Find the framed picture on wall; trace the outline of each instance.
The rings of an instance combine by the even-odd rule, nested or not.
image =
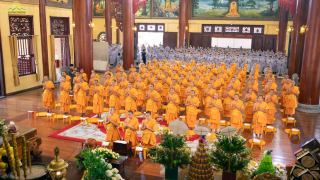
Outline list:
[[[50,6],[54,7],[65,8],[72,9],[72,0],[45,0],[46,4],[46,6]]]
[[[93,17],[98,18],[104,18],[105,16],[105,0],[93,0],[92,3],[93,3],[92,8],[93,8],[92,13]],[[112,10],[113,12],[113,7]],[[113,14],[112,12],[111,14]]]

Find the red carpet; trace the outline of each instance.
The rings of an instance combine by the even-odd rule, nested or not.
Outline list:
[[[66,136],[59,135],[65,131],[69,130],[69,129],[74,127],[75,126],[76,126],[81,122],[79,121],[65,128],[60,130],[55,133],[50,135],[49,137],[60,139],[73,141],[80,142],[85,142],[86,140],[87,139],[74,138]],[[193,135],[192,137],[191,135],[188,141],[193,141],[198,139],[201,137],[198,135]],[[168,122],[160,120],[162,121],[158,121],[159,124],[168,127],[167,123]],[[105,130],[103,126],[101,126],[98,128],[102,133],[106,134],[106,128]],[[119,129],[121,137],[123,137],[125,136],[125,132],[123,131],[121,127]],[[142,122],[143,118],[138,118],[140,125]],[[120,121],[124,121],[126,119],[124,118],[120,118]],[[138,139],[141,140],[141,137],[138,136]],[[157,141],[158,144],[160,142],[158,138]],[[101,142],[98,141],[98,144],[101,145]],[[94,115],[90,115],[91,118]]]

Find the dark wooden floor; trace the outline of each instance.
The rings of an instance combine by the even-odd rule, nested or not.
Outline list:
[[[60,148],[60,158],[67,160],[70,165],[68,169],[67,179],[72,179],[74,180],[81,179],[82,175],[82,171],[77,171],[74,156],[79,153],[81,147],[80,143],[71,141],[49,138],[48,136],[68,126],[68,123],[63,124],[62,121],[50,122],[40,118],[36,120],[28,119],[27,111],[31,110],[44,111],[42,104],[42,88],[14,95],[8,97],[0,100],[1,115],[7,122],[12,121],[16,122],[17,125],[38,128],[38,137],[42,137],[42,145],[40,146],[43,152],[41,158],[34,160],[38,162],[50,163],[54,156],[53,150],[56,146]],[[287,126],[281,121],[283,117],[278,106],[277,108],[276,119],[274,127],[278,128],[278,132],[274,135],[268,134],[261,138],[267,142],[263,149],[273,150],[273,162],[285,164],[293,163],[295,160],[293,152],[299,149],[301,144],[314,137],[320,138],[320,114],[310,114],[299,112],[297,111],[294,116],[297,120],[296,127],[301,130],[301,137],[300,141],[295,135],[290,139],[283,129],[292,128],[292,124]],[[121,174],[124,179],[150,179],[154,180],[159,179],[163,179],[164,175],[160,175],[161,168],[159,164],[152,164],[148,163],[148,160],[143,160],[141,156],[136,158],[130,157],[125,164],[125,171]],[[260,160],[264,152],[257,147],[254,147],[253,156]],[[246,139],[250,139],[254,136],[246,130],[243,134]],[[282,79],[277,79],[278,88],[277,93],[279,96],[281,89],[280,83]],[[55,89],[54,93],[57,98],[57,92]],[[259,89],[261,93],[262,88],[260,84]],[[245,92],[243,89],[242,93],[244,98]],[[259,80],[261,85],[262,76]]]

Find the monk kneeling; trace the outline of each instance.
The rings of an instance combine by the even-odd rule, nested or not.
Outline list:
[[[107,126],[106,136],[106,140],[107,142],[111,142],[122,139],[121,138],[120,133],[118,127],[120,124],[120,119],[118,114],[114,113],[115,112],[115,108],[110,106],[109,113],[106,117],[106,122],[105,122]]]
[[[142,125],[143,135],[141,141],[142,146],[146,148],[156,147],[156,134],[154,133],[157,129],[157,124],[156,120],[155,120],[151,118],[151,113],[152,112],[148,111],[146,113],[146,119],[142,121]]]
[[[138,119],[134,117],[133,112],[134,111],[129,110],[128,113],[128,117],[125,121],[124,123],[125,123],[123,128],[127,130],[125,132],[125,136],[124,140],[130,142],[132,142],[132,147],[134,147],[138,145],[139,143],[139,141],[137,137],[137,131],[139,128],[139,124]]]

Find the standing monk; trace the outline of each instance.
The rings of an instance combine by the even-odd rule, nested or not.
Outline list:
[[[155,85],[154,90],[157,91],[161,96],[163,89],[162,82],[161,84],[158,80],[158,77],[155,77],[154,80],[154,87]],[[160,111],[162,107],[161,106],[162,101],[158,101],[157,104],[158,111]]]
[[[72,79],[69,75],[68,76],[66,71],[63,71],[62,74],[62,76],[65,76],[65,81],[67,82],[71,82]]]
[[[125,107],[125,97],[124,95],[128,85],[128,81],[126,80],[126,76],[121,76],[121,79],[119,85],[120,90],[119,91],[120,95],[119,99],[120,101],[121,109],[124,109]]]
[[[236,92],[234,91],[236,90],[232,89],[231,85],[228,85],[227,89],[224,93],[223,96],[224,100],[223,105],[223,115],[225,119],[226,120],[227,120],[231,117],[231,113],[230,106],[232,100],[234,100],[234,96]]]
[[[109,73],[105,74],[104,85],[104,90],[105,88],[104,92],[105,90],[104,95],[106,100],[106,104],[108,108],[109,107],[109,103],[110,99],[109,90],[111,84],[112,78],[111,80],[111,75],[112,74]]]
[[[165,119],[167,120],[167,124],[168,124],[173,121],[177,119],[178,115],[178,110],[179,104],[180,102],[179,97],[175,92],[174,88],[170,88],[169,92],[171,93],[167,96],[167,104],[166,115]]]
[[[253,89],[251,87],[248,91],[248,92],[245,97],[245,106],[244,115],[243,117],[245,118],[245,122],[251,123],[251,122],[253,118],[253,106],[256,101],[257,97],[255,93],[253,93]]]
[[[216,90],[212,88],[212,85],[210,81],[207,86],[207,89],[204,90],[204,94],[203,95],[205,99],[204,103],[205,109],[205,114],[208,119],[211,115],[211,111],[209,105],[211,101],[214,97],[214,95],[217,91]]]
[[[125,134],[124,141],[131,142],[132,142],[132,147],[136,147],[139,143],[139,141],[137,137],[137,131],[139,128],[139,124],[138,119],[134,117],[133,112],[134,111],[129,110],[127,114],[128,114],[128,116],[124,123]]]
[[[144,82],[142,82],[142,78],[141,75],[138,79],[138,82],[136,84],[136,88],[138,92],[137,104],[138,110],[139,111],[141,111],[145,102],[145,94],[146,86]]]
[[[88,102],[86,94],[89,90],[89,88],[88,83],[85,82],[82,76],[80,76],[80,81],[78,85],[77,86],[77,113],[80,113],[83,118],[85,115],[86,109]]]
[[[138,96],[138,93],[136,89],[134,88],[133,87],[131,82],[128,82],[127,88],[124,95],[125,97],[125,109],[127,113],[126,112],[127,116],[129,111],[134,112],[135,112],[137,111],[137,107],[136,100]]]
[[[156,134],[154,133],[157,129],[157,124],[156,120],[152,119],[151,117],[151,113],[152,112],[148,111],[146,113],[146,119],[142,121],[142,125],[141,129],[143,130],[143,135],[141,141],[142,146],[146,148],[156,147]]]
[[[185,102],[187,108],[186,109],[186,113],[187,115],[186,120],[187,124],[190,129],[194,128],[196,122],[198,111],[199,103],[200,103],[198,98],[194,90],[191,90],[190,92],[190,96],[187,98],[186,103]]]
[[[85,74],[83,69],[80,69],[80,75],[83,77],[85,82],[88,82],[88,77],[86,73]]]
[[[297,96],[300,94],[299,87],[295,86],[295,81],[291,80],[291,86],[289,86],[286,92],[286,105],[285,114],[286,114],[288,118],[289,115],[291,118],[294,113],[295,115],[295,109],[297,106]]]
[[[219,94],[217,91],[214,95],[214,99],[213,99],[209,102],[210,114],[210,128],[212,131],[213,133],[213,129],[214,129],[216,133],[220,126],[220,111],[222,111],[222,102],[219,98]]]
[[[52,92],[53,91],[55,87],[54,88],[54,84],[53,82],[49,80],[48,76],[44,76],[45,83],[44,81],[43,86],[43,91],[44,89],[43,96],[43,105],[47,112],[50,113],[51,113],[52,110],[54,106],[55,100],[54,101],[54,96]]]
[[[104,105],[103,94],[104,96],[104,88],[100,83],[99,85],[99,80],[97,79],[94,80],[93,95],[93,113],[94,113],[98,114],[98,118],[101,118],[101,114],[103,113]]]
[[[113,79],[111,82],[111,85],[109,89],[110,100],[109,101],[109,106],[112,107],[110,106],[114,107],[116,115],[117,114],[119,114],[120,107],[120,103],[119,99],[120,95],[119,91],[119,87],[114,84],[116,84],[116,80]]]
[[[278,98],[273,89],[271,89],[269,94],[265,97],[265,100],[268,105],[269,110],[268,108],[267,119],[267,123],[265,124],[274,124],[274,116],[277,111],[275,107],[278,103]]]
[[[231,126],[235,127],[237,129],[237,133],[239,129],[242,128],[243,125],[242,114],[241,114],[244,110],[244,106],[242,101],[240,99],[239,101],[239,96],[240,95],[236,94],[234,96],[234,101],[232,101],[230,105],[231,115]]]
[[[146,101],[147,99],[146,106],[146,111],[150,111],[151,113],[151,117],[154,119],[158,110],[157,102],[162,99],[161,98],[161,97],[158,92],[154,90],[154,86],[155,85],[151,84],[149,86],[149,91],[147,91],[146,96]]]
[[[70,98],[69,93],[71,90],[71,83],[66,81],[65,75],[61,77],[60,90],[60,109],[66,116],[69,113],[70,109],[71,102]]]
[[[263,96],[261,95],[259,95],[258,100],[254,105],[253,111],[254,111],[253,123],[254,125],[254,132],[256,136],[261,136],[262,132],[263,134],[263,129],[266,125],[267,120],[266,115],[266,114],[268,111],[268,105],[267,103],[263,101]]]
[[[122,139],[121,138],[120,133],[118,127],[120,124],[120,120],[119,115],[115,113],[115,109],[114,107],[110,107],[109,109],[109,113],[106,117],[106,119],[105,123],[107,127],[106,136],[106,140],[107,142],[111,142]]]

